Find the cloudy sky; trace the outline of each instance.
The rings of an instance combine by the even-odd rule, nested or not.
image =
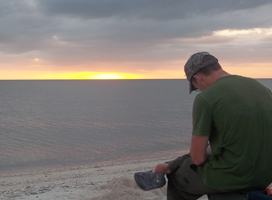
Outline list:
[[[259,78],[272,78],[272,19],[271,15],[272,5],[272,0],[0,0],[0,79],[52,79],[113,78],[185,78],[183,68],[184,64],[191,54],[200,51],[207,51],[216,56],[225,70],[231,73]]]

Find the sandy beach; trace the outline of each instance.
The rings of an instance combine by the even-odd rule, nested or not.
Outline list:
[[[151,158],[131,161],[107,162],[90,165],[67,167],[59,167],[48,169],[26,171],[9,173],[7,172],[0,174],[0,185],[1,183],[0,196],[1,200],[7,199],[22,200],[50,200],[54,199],[61,200],[106,200],[110,199],[127,200],[137,200],[141,199],[156,200],[166,200],[166,187],[149,191],[144,191],[140,190],[134,181],[133,176],[135,172],[151,170],[157,163],[161,162],[161,159]],[[205,196],[200,199],[207,199]]]

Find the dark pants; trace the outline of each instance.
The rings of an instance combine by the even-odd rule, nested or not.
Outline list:
[[[171,173],[167,175],[168,180],[167,195],[167,200],[195,200],[199,198],[204,195],[209,194],[220,193],[220,191],[207,187],[204,183],[199,173],[197,173],[196,165],[194,165],[191,158],[189,154],[186,154],[172,161],[167,162],[169,165]]]

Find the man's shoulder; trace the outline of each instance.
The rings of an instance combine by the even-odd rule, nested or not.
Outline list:
[[[224,93],[225,92],[231,91],[233,92],[238,90],[241,89],[241,90],[246,87],[250,87],[250,85],[261,85],[257,80],[249,77],[247,77],[236,75],[230,75],[228,76],[222,77],[218,79],[211,85],[205,90],[202,93],[201,91],[201,95],[209,97],[212,96]]]

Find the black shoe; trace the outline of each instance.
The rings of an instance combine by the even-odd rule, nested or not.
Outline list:
[[[162,187],[166,184],[166,180],[165,179],[164,174],[157,172],[147,171],[149,172],[138,172],[134,174],[134,177],[135,181],[137,184],[141,189],[146,191]]]

